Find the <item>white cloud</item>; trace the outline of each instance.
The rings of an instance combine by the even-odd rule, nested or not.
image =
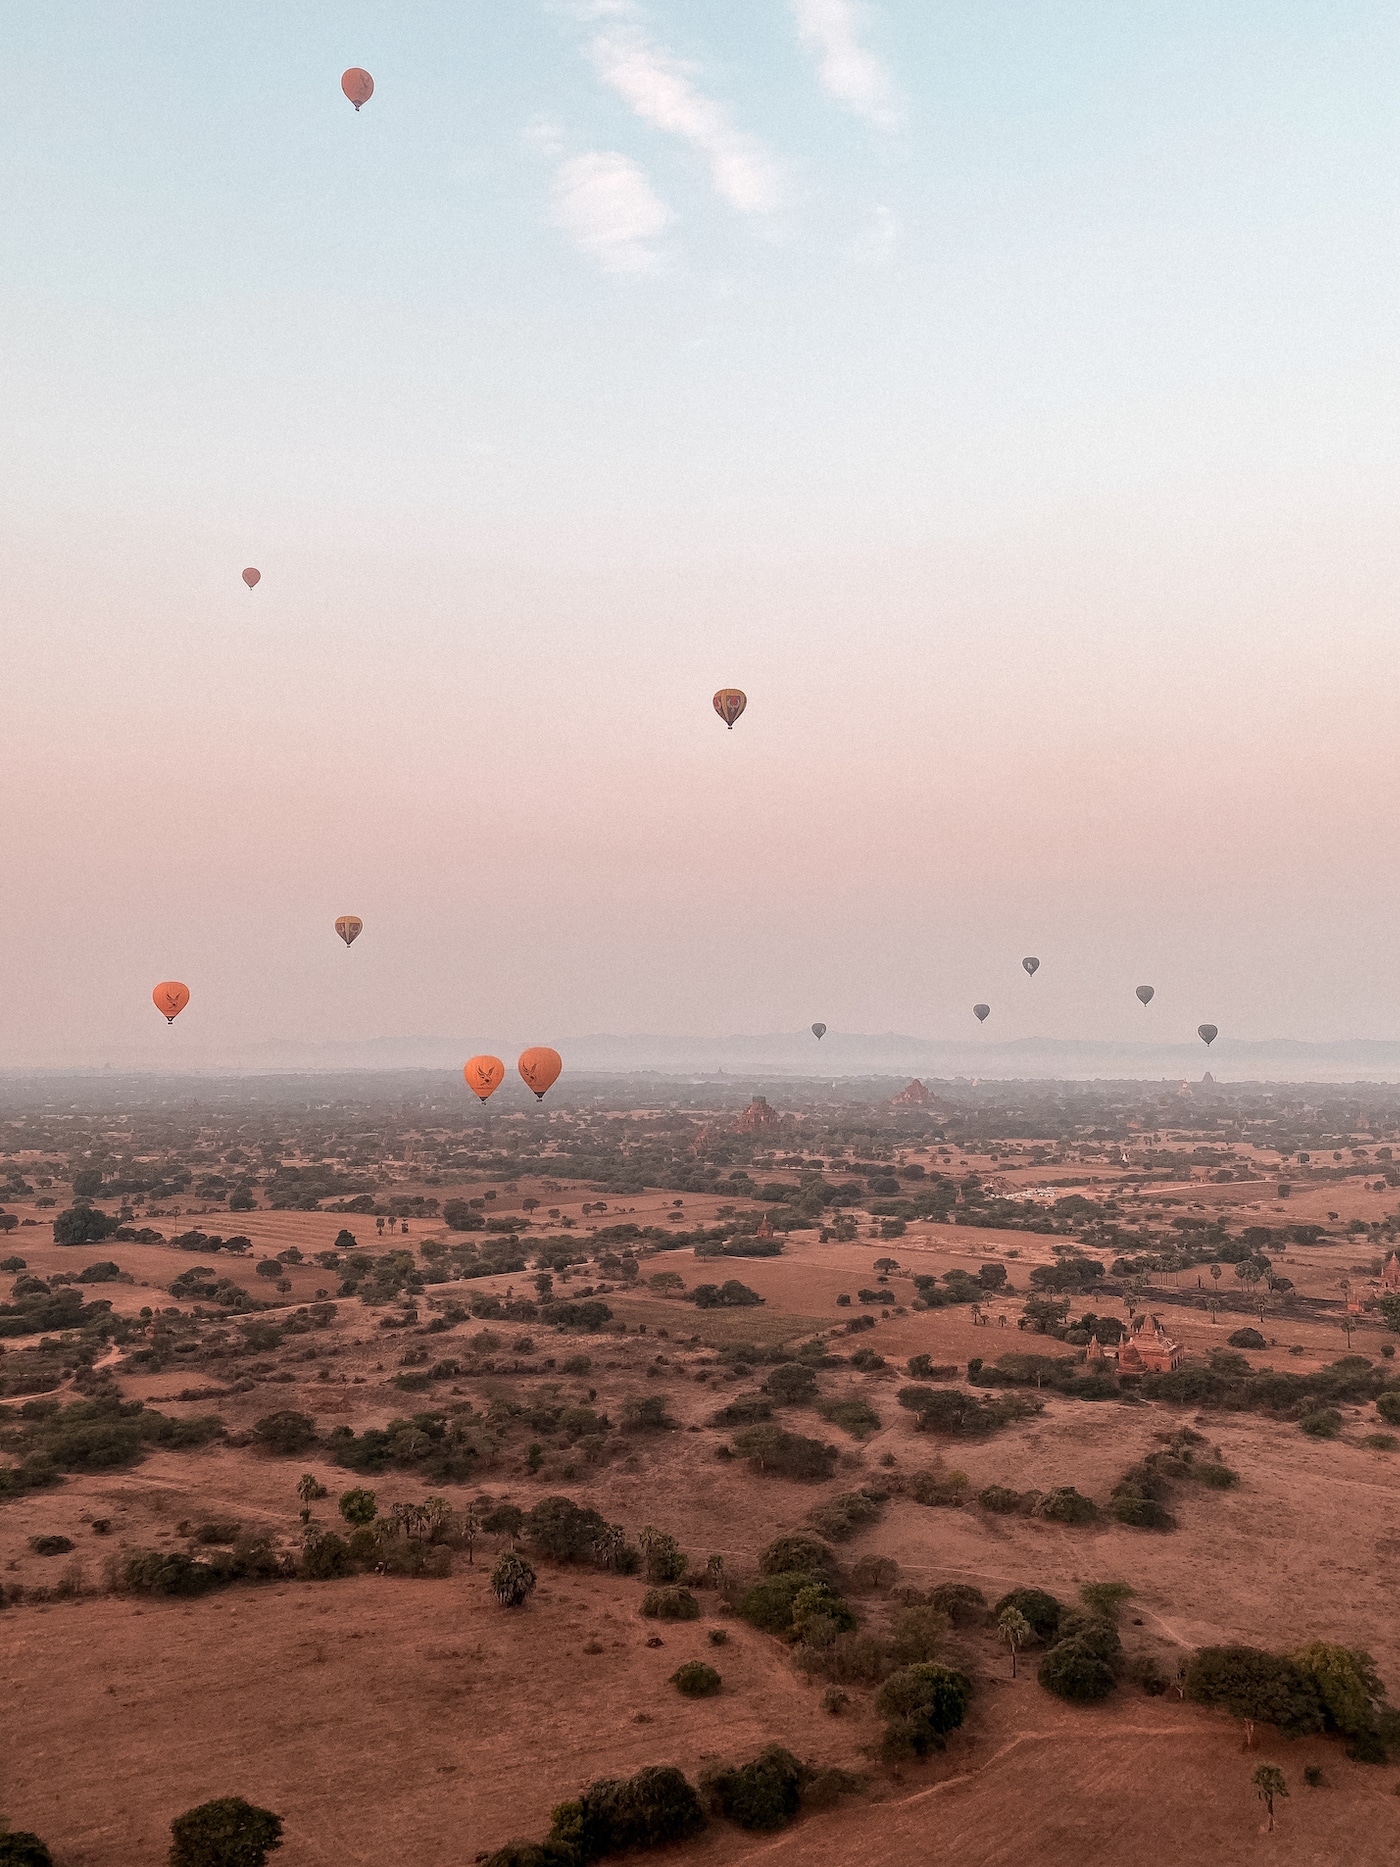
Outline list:
[[[903,116],[893,82],[884,65],[860,41],[861,10],[855,0],[790,0],[802,46],[817,59],[819,82],[832,97],[885,130],[898,128]]]
[[[633,160],[618,152],[589,152],[570,157],[559,166],[553,186],[552,220],[583,250],[611,271],[635,272],[653,271],[661,259],[655,244],[674,217],[652,188],[644,172]]]
[[[647,36],[633,0],[582,0],[577,13],[596,27],[589,41],[589,54],[600,78],[620,95],[641,119],[691,144],[706,159],[716,191],[736,209],[749,214],[771,213],[782,203],[783,181],[779,165],[758,139],[737,128],[727,107],[702,93],[693,82],[688,68]]]
[[[556,157],[563,154],[566,146],[564,134],[560,126],[550,119],[537,117],[526,126],[522,136],[526,146],[535,152],[548,157]]]

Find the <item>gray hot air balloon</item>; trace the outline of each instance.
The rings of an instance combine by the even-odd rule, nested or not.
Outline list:
[[[985,1022],[990,1013],[990,1006],[984,1003],[979,1003],[973,1006],[974,1015],[978,1019],[979,1023]]]
[[[1041,961],[1035,957],[1026,957],[1021,962],[1027,974],[1033,976],[1038,969]]]
[[[1137,988],[1135,994],[1144,1007],[1148,1005],[1154,996],[1155,988],[1149,985],[1142,985]]]
[[[1198,1027],[1198,1035],[1208,1047],[1218,1035],[1218,1027],[1212,1024],[1204,1023]]]
[[[819,1042],[825,1034],[827,1029],[826,1023],[817,1022],[812,1024],[811,1029],[812,1033]]]

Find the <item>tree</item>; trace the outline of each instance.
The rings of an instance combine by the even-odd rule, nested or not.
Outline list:
[[[304,1473],[298,1482],[296,1489],[302,1504],[301,1519],[303,1523],[309,1523],[311,1514],[310,1505],[316,1499],[326,1495],[326,1488],[310,1473]]]
[[[972,1697],[972,1682],[963,1674],[932,1662],[905,1668],[884,1681],[876,1700],[876,1711],[889,1721],[884,1740],[886,1755],[925,1755],[931,1749],[943,1749],[946,1733],[961,1726]]]
[[[537,1578],[534,1570],[527,1560],[513,1550],[507,1550],[500,1555],[491,1573],[490,1586],[497,1600],[505,1607],[516,1608],[523,1606],[537,1585]]]
[[[53,1220],[53,1234],[56,1245],[69,1246],[101,1242],[118,1230],[119,1221],[95,1208],[84,1204],[76,1204]]]
[[[642,1550],[646,1580],[654,1584],[666,1584],[679,1581],[686,1573],[687,1559],[674,1537],[647,1524],[639,1533],[638,1542]]]
[[[306,1450],[317,1441],[316,1424],[310,1417],[295,1410],[282,1410],[256,1420],[254,1428],[255,1435],[264,1448],[275,1454],[289,1456]]]
[[[997,1620],[998,1635],[1010,1648],[1013,1680],[1017,1677],[1016,1660],[1018,1648],[1033,1638],[1033,1631],[1028,1621],[1015,1607],[1004,1610]]]
[[[1316,1641],[1288,1655],[1289,1660],[1311,1684],[1321,1702],[1327,1726],[1348,1737],[1356,1738],[1372,1731],[1375,1721],[1374,1703],[1384,1697],[1384,1689],[1370,1653]]]
[[[459,1519],[460,1536],[468,1552],[469,1565],[474,1566],[474,1543],[481,1531],[481,1516],[476,1504],[467,1504]]]
[[[1267,1815],[1266,1833],[1274,1831],[1274,1805],[1276,1797],[1287,1797],[1289,1793],[1283,1773],[1277,1766],[1262,1763],[1254,1772],[1251,1780],[1255,1787],[1258,1799],[1265,1804]]]
[[[281,1846],[282,1817],[250,1804],[240,1796],[215,1799],[188,1811],[171,1822],[172,1842],[168,1867],[264,1867],[268,1853]]]
[[[534,1276],[532,1281],[538,1297],[541,1302],[549,1301],[553,1293],[553,1277],[548,1271],[541,1271]]]
[[[1314,1684],[1292,1660],[1244,1645],[1200,1648],[1188,1667],[1185,1682],[1185,1696],[1196,1703],[1221,1707],[1245,1726],[1247,1748],[1253,1746],[1255,1723],[1269,1723],[1289,1737],[1320,1731],[1324,1728],[1324,1707]]]
[[[668,1297],[679,1294],[685,1287],[683,1278],[675,1271],[663,1271],[650,1276],[649,1285],[661,1297]]]
[[[353,1527],[363,1527],[373,1523],[376,1515],[376,1496],[373,1490],[362,1487],[354,1487],[342,1493],[338,1501],[338,1508],[345,1521]]]

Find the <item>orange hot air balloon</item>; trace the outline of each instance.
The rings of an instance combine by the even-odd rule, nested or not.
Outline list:
[[[714,694],[712,703],[716,712],[725,722],[728,729],[732,731],[733,725],[746,708],[746,695],[736,688],[722,688]]]
[[[261,574],[256,567],[247,567],[241,573],[242,579],[250,590],[260,582]]]
[[[371,75],[361,68],[351,67],[343,73],[341,81],[342,89],[347,99],[352,102],[357,113],[373,94],[374,82]]]
[[[562,1060],[557,1052],[550,1048],[537,1046],[529,1048],[523,1052],[518,1060],[519,1073],[528,1087],[541,1099],[558,1078],[562,1069]]]
[[[465,1064],[463,1074],[467,1085],[484,1104],[504,1080],[505,1065],[499,1058],[489,1055],[480,1055],[472,1058]]]
[[[165,981],[155,987],[152,996],[155,1006],[167,1019],[167,1023],[172,1023],[189,1002],[190,996],[189,989],[183,983],[176,981]]]
[[[349,948],[363,930],[363,922],[358,916],[346,915],[337,918],[334,924],[335,931]]]

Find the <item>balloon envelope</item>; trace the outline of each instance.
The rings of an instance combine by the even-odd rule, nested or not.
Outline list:
[[[1144,1007],[1149,1004],[1154,995],[1154,988],[1149,985],[1140,985],[1136,990],[1135,994]]]
[[[260,571],[254,567],[247,567],[241,573],[242,579],[250,590],[260,581],[261,575]]]
[[[494,1056],[480,1055],[472,1058],[465,1064],[463,1074],[467,1085],[483,1103],[487,1100],[503,1080],[505,1072],[504,1062]]]
[[[334,924],[335,931],[348,947],[352,945],[363,929],[363,922],[358,916],[346,915],[337,918]]]
[[[742,691],[735,688],[722,688],[714,694],[712,703],[716,712],[725,722],[730,731],[746,707],[746,696]]]
[[[353,67],[346,70],[342,75],[341,84],[344,94],[358,112],[363,104],[369,100],[374,90],[374,82],[370,74],[361,68]]]
[[[1039,958],[1033,957],[1026,957],[1021,962],[1027,974],[1033,976],[1038,969],[1040,964]]]
[[[990,1006],[984,1003],[974,1004],[973,1011],[975,1016],[979,1022],[984,1022],[990,1013]]]
[[[1198,1027],[1198,1034],[1208,1047],[1218,1035],[1218,1027],[1212,1024],[1203,1024]]]
[[[562,1069],[562,1060],[557,1052],[547,1047],[538,1046],[526,1049],[518,1059],[518,1070],[526,1084],[540,1100],[557,1079]]]
[[[811,1027],[812,1033],[819,1042],[825,1034],[828,1027],[823,1022],[815,1022]]]
[[[174,1019],[188,1004],[190,997],[189,989],[183,983],[176,981],[165,981],[155,987],[152,995],[153,1001],[159,1011],[167,1018],[167,1022],[173,1023]]]

